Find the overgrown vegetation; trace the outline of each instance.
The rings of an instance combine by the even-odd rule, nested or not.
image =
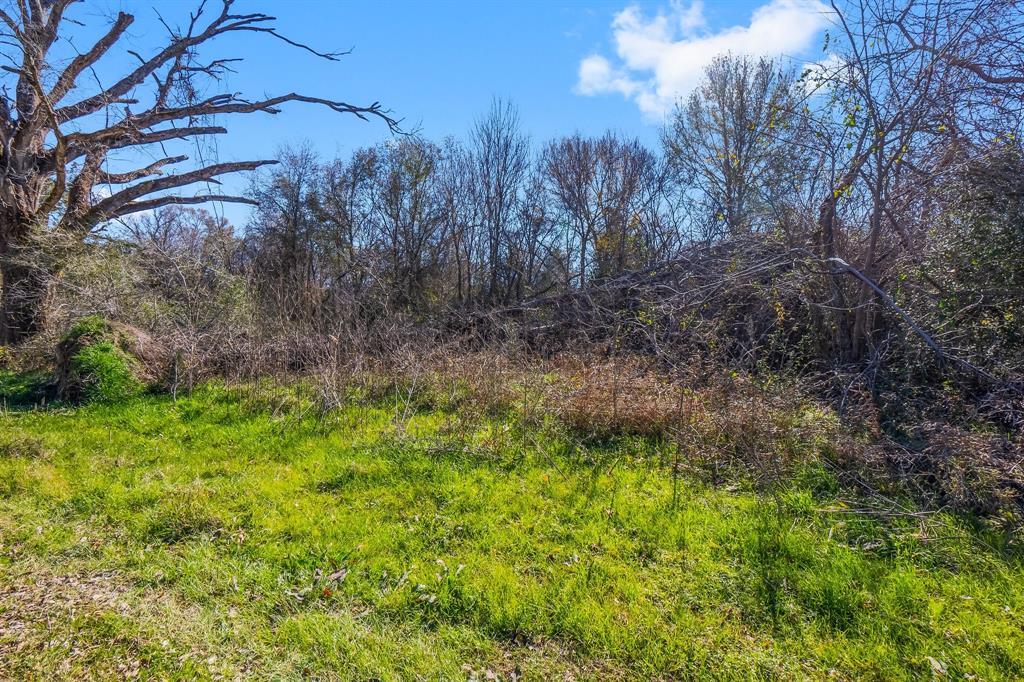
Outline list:
[[[666,120],[656,149],[620,133],[567,135],[533,146],[512,103],[496,100],[462,140],[405,135],[329,161],[306,147],[282,149],[277,159],[216,163],[174,174],[171,147],[227,130],[204,122],[301,101],[400,127],[387,110],[296,94],[253,100],[222,90],[232,57],[207,58],[217,36],[263,34],[331,61],[337,58],[280,35],[264,13],[232,14],[232,0],[201,2],[180,28],[163,16],[166,42],[127,76],[100,73],[134,19],[120,12],[101,40],[63,61],[50,48],[81,27],[71,0],[37,0],[0,13],[1,52],[13,66],[0,71],[0,234],[0,384],[0,677],[115,678],[538,679],[679,678],[1018,679],[1024,676],[1022,527],[1024,508],[1024,206],[1024,11],[1007,0],[834,2],[822,63],[797,71],[787,61],[720,54]],[[259,167],[245,196],[189,194],[187,186]],[[244,227],[184,205],[217,200],[255,206]]]
[[[121,325],[115,325],[97,316],[88,316],[78,320],[64,336],[57,349],[57,372],[56,381],[59,394],[65,400],[81,402],[115,402],[127,399],[139,394],[145,388],[141,379],[143,370],[136,355],[140,350],[132,345],[137,339],[132,338],[130,330]]]
[[[674,448],[662,439],[633,435],[583,439],[549,417],[530,422],[521,411],[472,417],[426,398],[412,406],[353,390],[342,407],[320,415],[313,389],[210,385],[185,398],[154,397],[58,412],[13,412],[1,417],[0,566],[0,663],[3,675],[21,678],[145,675],[181,679],[216,677],[317,677],[323,679],[608,679],[642,679],[698,676],[911,679],[940,674],[998,680],[1024,675],[1021,615],[1024,604],[1024,564],[1004,535],[956,515],[920,512],[905,499],[895,509],[866,509],[824,463],[809,455],[769,488],[736,476],[730,486],[708,485],[689,471],[673,476]],[[822,449],[813,430],[792,436],[794,449],[813,453]],[[825,419],[793,414],[794,422]]]

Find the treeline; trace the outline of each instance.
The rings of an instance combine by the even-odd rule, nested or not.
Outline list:
[[[521,126],[514,104],[496,100],[462,139],[430,140],[403,134],[340,159],[322,159],[308,148],[288,149],[255,176],[246,200],[257,204],[247,225],[235,230],[204,212],[175,206],[124,219],[115,246],[94,239],[79,268],[66,271],[59,303],[75,314],[94,312],[133,321],[191,348],[223,352],[232,333],[267,339],[343,339],[338,345],[353,349],[371,338],[386,348],[397,336],[423,345],[460,338],[515,339],[545,352],[593,341],[666,359],[673,366],[694,354],[747,368],[839,376],[830,391],[841,399],[858,390],[878,403],[910,386],[960,385],[972,396],[1018,395],[1024,359],[1024,126],[1024,74],[1018,54],[1024,30],[1020,7],[1011,2],[899,4],[874,0],[838,9],[822,64],[794,69],[779,61],[723,54],[709,66],[699,87],[672,110],[653,149],[620,132],[534,141]],[[1002,398],[985,403],[1004,416],[1001,423],[1018,424],[1022,411]],[[298,367],[303,353],[280,350],[271,355]]]
[[[325,304],[348,306],[353,300],[385,310],[415,310],[422,314],[507,305],[542,294],[576,288],[672,257],[685,237],[671,214],[667,163],[638,142],[610,133],[597,139],[576,135],[534,149],[520,128],[513,105],[497,102],[463,144],[451,138],[439,144],[416,138],[397,138],[375,147],[356,151],[350,158],[321,162],[308,150],[284,150],[281,164],[255,182],[252,196],[260,202],[245,232],[262,271],[266,272],[266,299],[284,316],[319,317]]]
[[[283,314],[317,318],[325,301],[371,300],[376,307],[434,312],[507,305],[549,293],[578,289],[677,257],[683,249],[727,237],[776,234],[781,229],[794,244],[805,238],[789,219],[804,204],[817,170],[803,147],[808,129],[800,113],[800,103],[813,100],[808,82],[773,61],[723,55],[709,68],[705,84],[674,116],[659,147],[651,150],[635,139],[611,131],[597,137],[577,134],[537,144],[522,130],[514,104],[497,100],[463,140],[430,141],[415,137],[397,137],[376,147],[355,151],[349,158],[323,161],[308,149],[284,150],[278,166],[255,182],[251,197],[259,203],[246,232],[268,277],[266,293]]]

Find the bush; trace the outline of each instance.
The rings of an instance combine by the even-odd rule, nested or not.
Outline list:
[[[57,382],[60,398],[77,402],[117,402],[138,395],[144,388],[145,369],[139,358],[147,340],[143,333],[130,327],[110,322],[94,316],[81,318],[66,334],[58,347]]]
[[[52,400],[52,384],[49,372],[40,370],[22,371],[15,371],[0,369],[0,406],[20,408],[35,406],[48,400]]]
[[[135,360],[108,341],[101,341],[86,346],[71,359],[72,372],[77,376],[80,386],[80,400],[84,402],[117,402],[137,395],[143,390],[143,385],[137,378],[138,371]]]

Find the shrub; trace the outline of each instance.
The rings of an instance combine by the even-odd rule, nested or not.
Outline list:
[[[672,431],[682,419],[683,403],[681,388],[635,360],[617,359],[597,364],[573,367],[571,360],[560,368],[558,379],[547,386],[547,401],[560,420],[578,433],[599,438],[620,435],[664,435]]]
[[[80,400],[84,402],[117,402],[137,395],[143,390],[143,385],[137,377],[138,370],[136,361],[109,341],[99,341],[85,347],[72,357],[71,364],[72,372],[77,375],[80,386]]]
[[[91,315],[79,319],[70,329],[63,339],[66,341],[91,337],[98,337],[106,335],[112,332],[112,326],[105,320],[99,316]]]
[[[48,372],[37,370],[19,372],[0,369],[0,404],[4,407],[23,407],[34,406],[51,398],[52,387],[51,378]]]
[[[141,393],[144,387],[145,368],[139,359],[149,340],[141,331],[90,315],[76,322],[62,340],[58,347],[57,376],[58,393],[63,399],[80,402],[115,402],[130,398]]]

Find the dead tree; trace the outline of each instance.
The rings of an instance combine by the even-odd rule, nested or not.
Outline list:
[[[276,32],[273,17],[262,13],[235,13],[232,0],[222,0],[213,12],[203,0],[181,29],[165,24],[169,33],[164,46],[148,56],[132,53],[140,64],[107,87],[89,87],[93,66],[119,43],[135,18],[121,11],[99,41],[64,64],[50,54],[62,31],[81,24],[65,16],[75,0],[17,0],[17,13],[0,11],[5,63],[2,69],[13,82],[13,97],[5,87],[0,93],[0,275],[3,279],[0,306],[0,343],[16,343],[39,329],[44,321],[49,277],[60,262],[46,266],[32,246],[42,237],[56,237],[70,244],[80,243],[94,228],[111,219],[172,204],[198,204],[213,201],[253,203],[247,198],[223,194],[180,194],[183,188],[233,172],[249,171],[274,161],[258,160],[209,164],[181,172],[168,172],[168,168],[187,159],[183,156],[165,156],[140,167],[121,171],[108,168],[108,154],[113,150],[150,148],[161,143],[227,133],[226,127],[204,123],[221,114],[278,113],[285,102],[306,102],[363,118],[378,117],[395,130],[398,124],[378,103],[362,106],[294,93],[251,101],[236,93],[204,94],[203,80],[217,84],[236,58],[199,59],[198,50],[228,33],[264,34],[328,60],[337,60],[341,54],[320,52]],[[112,189],[102,197],[95,191],[102,184]]]

